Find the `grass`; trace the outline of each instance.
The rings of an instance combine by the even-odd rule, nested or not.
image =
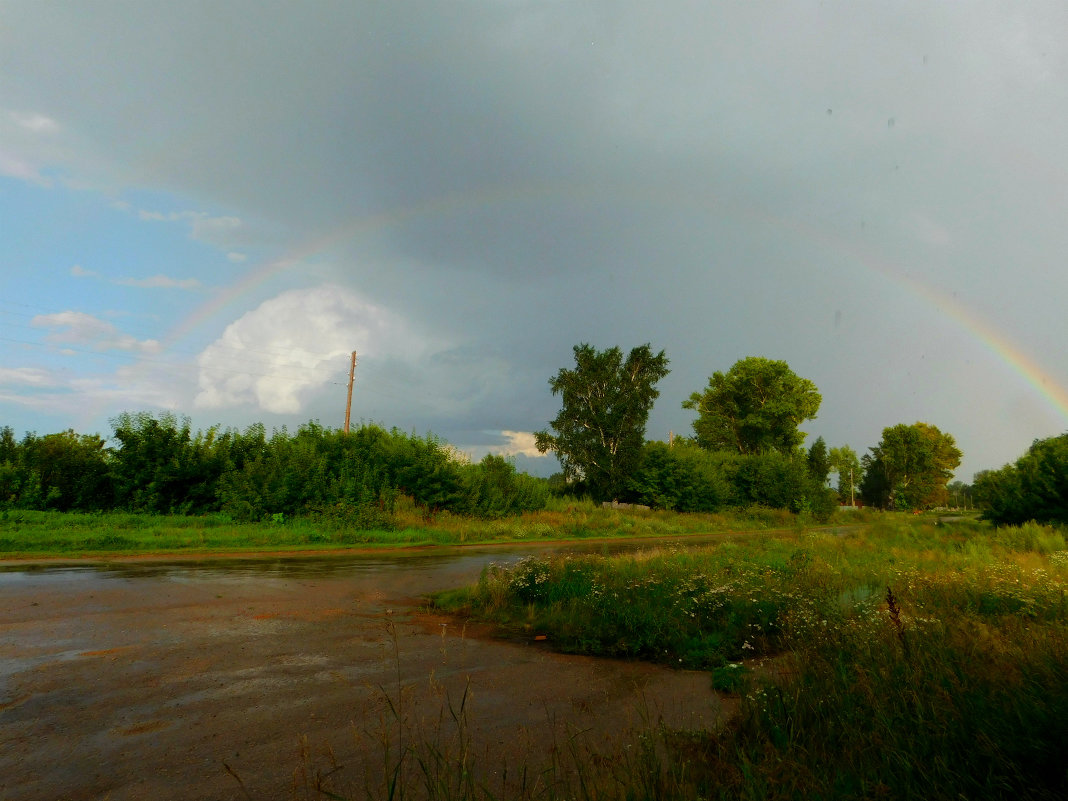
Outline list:
[[[691,514],[603,508],[590,502],[553,501],[547,509],[511,518],[486,520],[441,513],[428,517],[423,510],[402,499],[384,528],[376,530],[357,528],[333,521],[308,518],[284,519],[281,515],[262,523],[236,523],[223,514],[194,517],[123,513],[65,513],[25,510],[0,511],[0,558],[75,557],[114,555],[249,552],[293,550],[310,551],[355,548],[438,546],[619,538],[669,538],[721,532],[757,531],[802,525],[805,521],[779,510],[755,509],[727,515]]]
[[[653,549],[643,554],[614,557],[545,557],[487,570],[477,585],[437,597],[445,609],[497,622],[505,633],[526,637],[538,634],[565,651],[649,659],[708,670],[718,687],[741,692],[741,714],[719,732],[655,732],[653,775],[682,777],[652,793],[624,791],[610,782],[596,798],[688,797],[754,799],[829,798],[1068,798],[1068,775],[1063,758],[1068,742],[1068,549],[1064,530],[1035,525],[996,529],[972,521],[947,525],[887,515],[862,533],[793,532],[734,540],[699,550]],[[645,774],[629,777],[635,788]]]

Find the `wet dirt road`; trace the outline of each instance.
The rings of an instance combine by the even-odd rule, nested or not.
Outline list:
[[[234,560],[214,563],[135,563],[40,570],[0,570],[0,801],[39,799],[222,799],[314,797],[315,774],[330,774],[324,786],[346,797],[366,797],[366,788],[380,789],[382,766],[412,742],[433,743],[444,760],[464,755],[490,787],[510,767],[545,764],[552,749],[580,732],[585,745],[601,750],[658,718],[679,728],[712,725],[726,713],[705,674],[554,654],[538,642],[501,642],[459,621],[427,614],[419,599],[423,594],[473,581],[487,562],[513,559],[499,551],[428,557]]]

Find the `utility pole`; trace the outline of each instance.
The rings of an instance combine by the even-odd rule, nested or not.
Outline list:
[[[348,387],[344,426],[344,433],[348,435],[350,428],[350,422],[352,395],[355,369],[357,361],[357,352],[354,350],[351,354],[351,360]]]

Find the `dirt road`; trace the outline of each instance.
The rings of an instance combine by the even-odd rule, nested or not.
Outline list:
[[[97,569],[0,572],[0,801],[40,799],[223,799],[311,797],[316,774],[330,773],[325,786],[347,797],[365,797],[365,786],[380,787],[382,767],[415,741],[433,744],[443,759],[466,757],[489,785],[521,763],[543,764],[553,748],[582,730],[582,742],[597,749],[658,718],[678,727],[712,725],[724,712],[705,674],[554,654],[537,642],[497,642],[457,621],[426,614],[418,600],[424,593],[472,581],[496,552],[443,558],[416,557],[314,560],[262,560],[170,565],[143,563]]]

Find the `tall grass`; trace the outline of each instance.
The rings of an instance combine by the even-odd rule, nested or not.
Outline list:
[[[742,689],[741,712],[723,732],[661,733],[656,771],[686,776],[671,792],[676,797],[763,799],[814,798],[1068,798],[1068,770],[1063,756],[1068,745],[1068,564],[1063,531],[1035,525],[1003,530],[969,522],[953,526],[889,517],[860,534],[799,533],[751,538],[688,552],[660,549],[636,556],[530,559],[510,568],[489,568],[476,586],[439,597],[441,605],[496,621],[515,636],[543,635],[563,650],[645,658],[708,669],[719,687]],[[661,797],[615,790],[598,797]]]
[[[800,526],[804,521],[784,510],[748,509],[732,515],[692,514],[604,508],[587,501],[553,501],[546,509],[498,519],[486,519],[441,512],[428,517],[424,508],[404,496],[397,499],[392,512],[354,518],[325,508],[313,516],[289,518],[279,512],[268,522],[240,523],[223,514],[194,516],[99,512],[93,513],[16,510],[0,511],[0,557],[50,555],[74,556],[113,553],[160,553],[331,549],[335,548],[471,544],[644,537],[661,538],[722,532],[753,531]]]

